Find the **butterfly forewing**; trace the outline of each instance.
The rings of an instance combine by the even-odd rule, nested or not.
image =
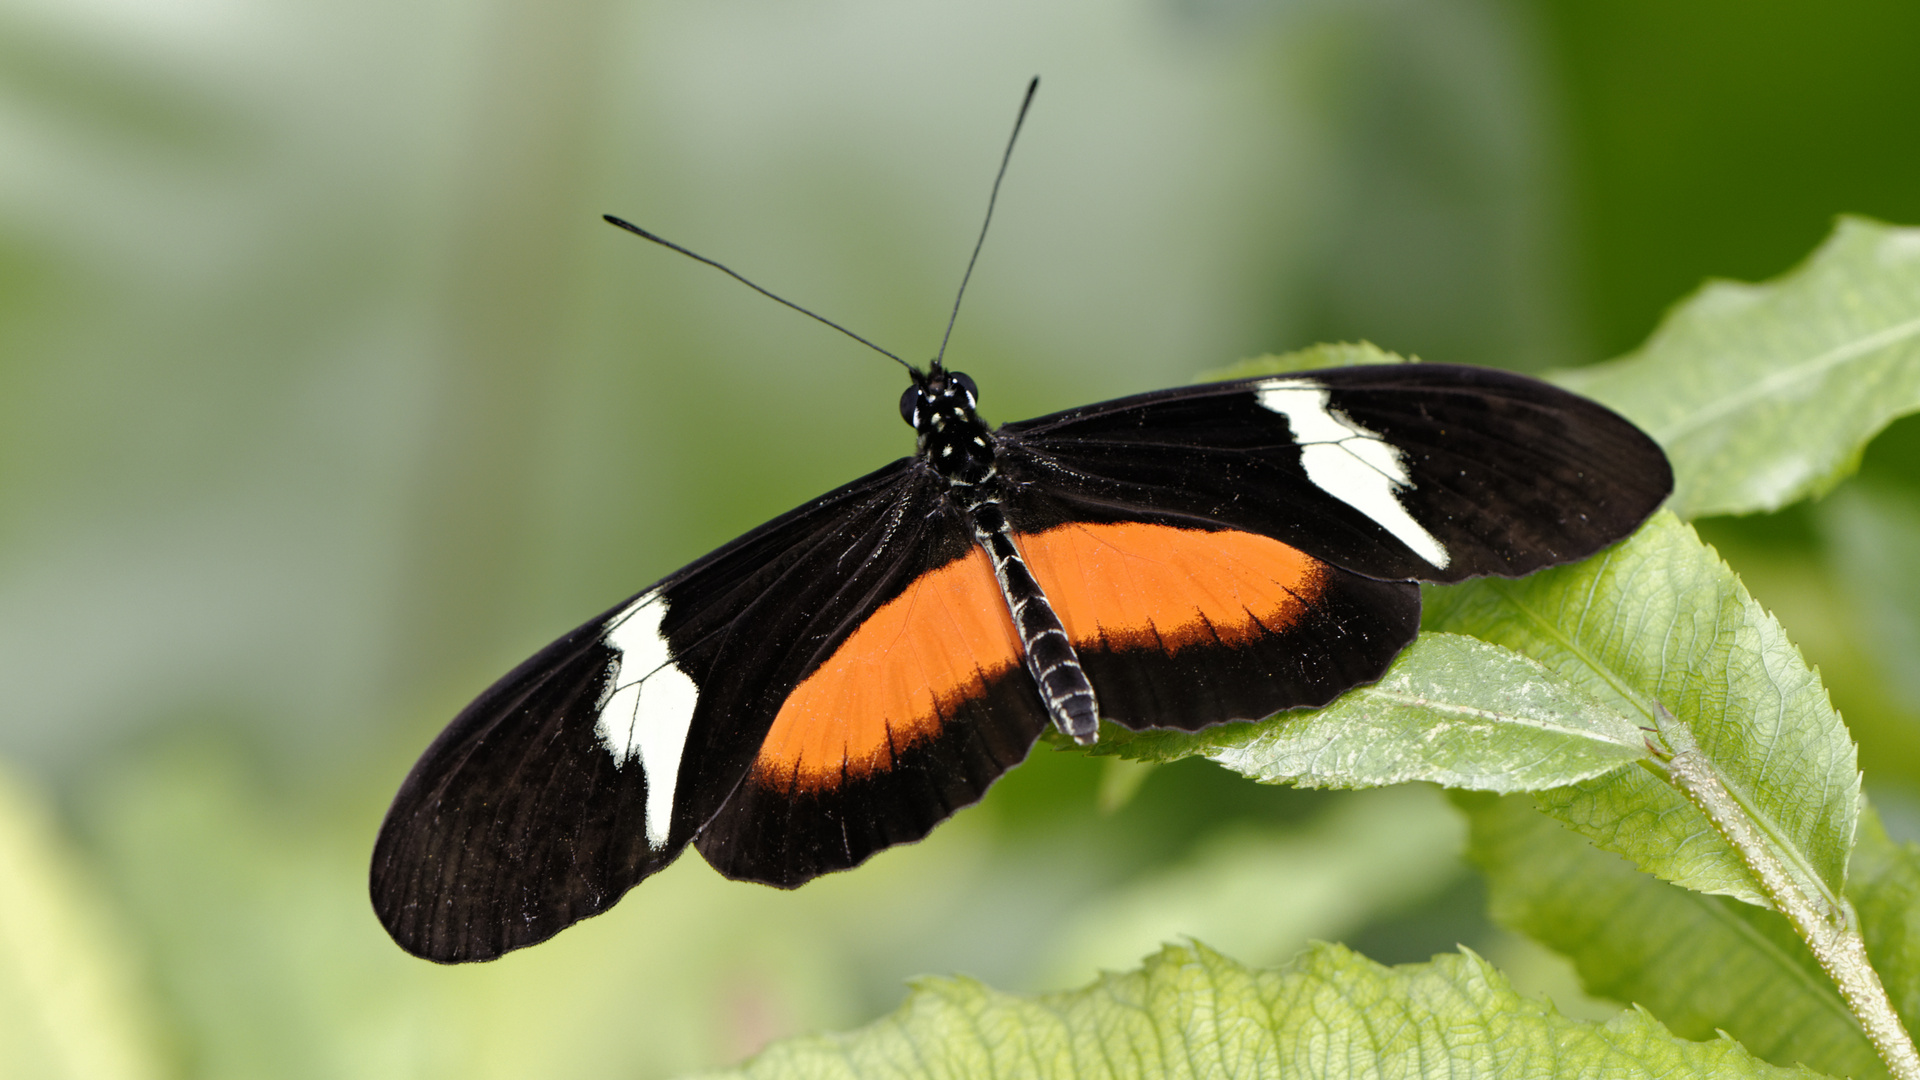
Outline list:
[[[425,753],[397,794],[375,846],[371,882],[374,907],[397,942],[417,955],[446,962],[485,959],[537,941],[610,906],[633,885],[673,860],[727,798],[756,754],[780,707],[817,655],[860,624],[859,614],[880,595],[913,579],[923,560],[953,559],[968,551],[965,537],[946,528],[936,484],[909,458],[855,482],[746,535],[577,629],[504,677],[463,711]]]
[[[656,850],[648,841],[645,817],[646,787],[643,770],[616,768],[595,731],[597,709],[612,661],[597,619],[530,659],[466,708],[424,754],[397,795],[376,843],[370,883],[375,910],[397,943],[416,955],[444,962],[485,959],[536,941],[611,905],[630,885],[671,859],[678,849]]]
[[[1019,452],[1024,474],[1088,513],[1152,512],[1259,532],[1355,573],[1377,578],[1447,582],[1488,574],[1515,576],[1592,553],[1632,531],[1671,492],[1672,473],[1659,446],[1611,410],[1535,379],[1495,370],[1447,365],[1406,364],[1339,368],[1175,389],[1095,405],[1004,427],[1000,437]]]

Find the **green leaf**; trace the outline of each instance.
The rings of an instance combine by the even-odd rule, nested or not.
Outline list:
[[[1920,1022],[1920,847],[1910,843],[1897,844],[1889,839],[1875,814],[1863,814],[1858,842],[1850,869],[1848,894],[1858,913],[1871,961],[1909,1032]]]
[[[1083,990],[1032,998],[999,993],[968,979],[922,979],[899,1011],[857,1032],[793,1039],[774,1046],[729,1076],[796,1078],[935,1078],[1041,1076],[1075,1080],[1114,1077],[1354,1076],[1437,1077],[1773,1077],[1814,1075],[1767,1065],[1727,1038],[1695,1043],[1675,1038],[1647,1013],[1630,1010],[1603,1024],[1568,1019],[1548,1005],[1517,994],[1500,974],[1473,953],[1442,955],[1425,964],[1385,968],[1336,945],[1319,944],[1278,970],[1253,970],[1198,945],[1169,947],[1131,973],[1107,975]]]
[[[1863,1078],[1887,1073],[1836,989],[1780,914],[1676,887],[1639,872],[1620,857],[1603,851],[1534,809],[1529,798],[1461,794],[1453,799],[1468,815],[1471,830],[1468,857],[1486,873],[1490,912],[1494,920],[1555,950],[1573,962],[1588,993],[1646,1007],[1680,1037],[1703,1039],[1723,1030],[1764,1059],[1780,1065],[1799,1063],[1823,1072]]]
[[[1605,403],[1641,426],[1667,449],[1676,469],[1676,490],[1669,507],[1684,517],[1765,511],[1826,491],[1853,471],[1863,446],[1893,419],[1920,407],[1920,229],[1896,228],[1856,218],[1842,218],[1830,238],[1801,266],[1765,285],[1713,281],[1674,309],[1641,350],[1615,361],[1554,375],[1555,382]]]
[[[63,845],[48,814],[4,772],[0,772],[0,1076],[84,1080],[135,1080],[162,1075],[153,1022],[126,949],[115,934],[100,895]]]
[[[1806,665],[1777,622],[1757,604],[1713,550],[1670,514],[1661,513],[1629,539],[1593,559],[1515,580],[1483,580],[1431,593],[1427,625],[1482,637],[1533,656],[1562,677],[1654,725],[1658,705],[1670,710],[1788,862],[1827,893],[1839,895],[1853,838],[1859,787],[1854,747],[1815,672]],[[1542,806],[1604,847],[1625,855],[1650,873],[1700,891],[1731,895],[1760,905],[1767,903],[1744,865],[1699,811],[1649,770],[1633,767],[1541,794]]]
[[[1353,690],[1322,710],[1285,714],[1258,724],[1228,725],[1196,733],[1156,732],[1102,742],[1100,751],[1145,760],[1166,760],[1199,753],[1260,782],[1350,788],[1424,780],[1448,786],[1497,791],[1534,790],[1598,776],[1646,756],[1646,735],[1615,706],[1605,705],[1531,659],[1510,650],[1456,634],[1425,633],[1402,654],[1379,683]]]
[[[1242,360],[1237,363],[1203,373],[1197,381],[1208,382],[1281,374],[1331,367],[1418,362],[1363,341],[1355,343],[1323,343],[1282,354],[1270,354]]]

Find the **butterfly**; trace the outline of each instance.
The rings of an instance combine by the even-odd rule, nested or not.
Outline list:
[[[376,840],[370,888],[378,917],[406,951],[441,963],[491,959],[601,912],[692,845],[726,877],[790,888],[927,834],[1023,759],[1049,724],[1081,745],[1096,741],[1100,725],[1193,730],[1323,704],[1378,677],[1418,631],[1421,583],[1517,575],[1588,556],[1628,534],[1671,493],[1671,468],[1655,442],[1605,407],[1530,377],[1491,369],[1421,363],[1336,368],[1173,388],[994,427],[981,420],[976,382],[936,360],[913,368],[899,410],[916,435],[915,452],[764,524],[585,622],[491,685],[439,735],[403,783]]]

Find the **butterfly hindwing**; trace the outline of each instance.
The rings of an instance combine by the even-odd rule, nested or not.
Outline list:
[[[1018,638],[988,560],[970,541],[963,555],[944,560],[916,550],[897,560],[899,579],[887,582],[849,634],[826,644],[806,678],[788,695],[739,786],[695,842],[709,862],[729,877],[791,887],[829,871],[850,868],[886,846],[920,839],[953,812],[978,800],[994,780],[1025,757],[1048,720],[1024,667]],[[965,535],[960,522],[949,522],[955,535]]]
[[[1254,720],[1287,709],[1324,705],[1351,687],[1376,680],[1417,631],[1420,605],[1417,586],[1409,582],[1376,580],[1347,571],[1264,535],[1236,529],[1200,528],[1189,522],[1168,523],[1137,510],[1119,521],[1077,520],[1015,535],[1030,566],[1060,618],[1096,692],[1101,718],[1134,729],[1161,727],[1194,730],[1233,720]],[[1047,520],[1033,505],[1053,500],[1030,490],[1008,507],[1011,519]]]

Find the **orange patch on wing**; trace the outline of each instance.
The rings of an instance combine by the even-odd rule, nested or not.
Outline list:
[[[1188,645],[1217,643],[1234,646],[1293,625],[1319,597],[1328,570],[1325,564],[1284,543],[1256,534],[1232,530],[1211,531],[1132,522],[1099,524],[1075,523],[1016,537],[1026,561],[1076,647],[1103,646],[1119,649],[1157,649],[1170,653]]]
[[[779,710],[753,765],[753,782],[782,791],[831,789],[849,778],[892,767],[895,752],[940,733],[944,715],[961,701],[986,693],[986,681],[1021,662],[1020,644],[986,554],[976,547],[965,557],[922,575],[903,592],[867,617],[823,664],[799,684]]]

